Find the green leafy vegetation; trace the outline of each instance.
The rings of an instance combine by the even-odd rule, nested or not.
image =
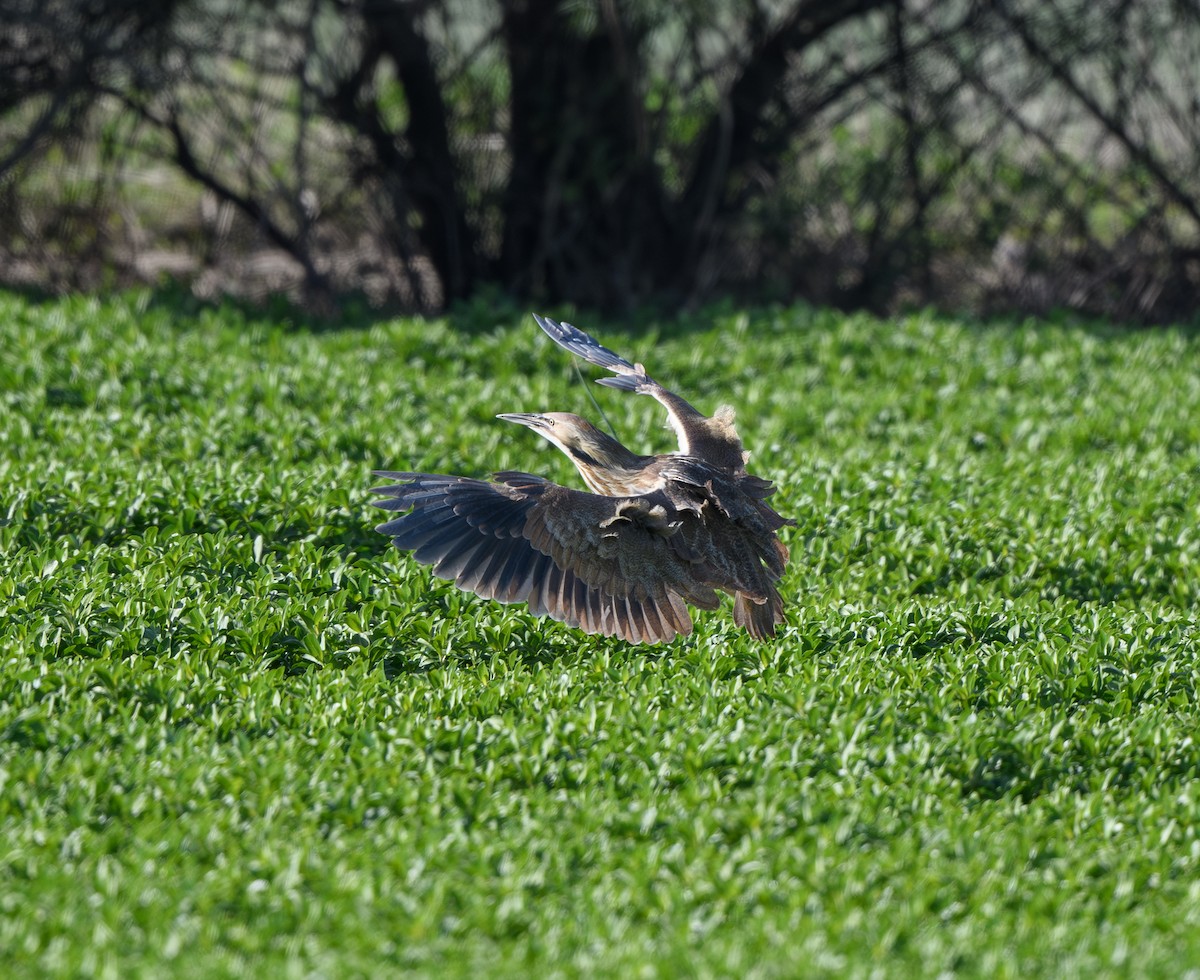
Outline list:
[[[756,645],[734,629],[727,613],[698,613],[695,635],[664,648],[634,648],[455,592],[374,533],[370,469],[388,466],[470,474],[520,467],[574,482],[567,463],[532,434],[491,419],[497,411],[570,410],[596,416],[568,361],[523,315],[475,307],[445,321],[349,319],[338,328],[290,321],[288,312],[199,307],[174,295],[144,294],[42,301],[0,293],[0,956],[7,975],[360,975],[857,976],[1179,976],[1200,967],[1200,725],[1196,613],[1200,559],[1200,349],[1189,331],[1128,332],[1084,321],[969,323],[919,314],[896,322],[796,308],[744,314],[727,308],[631,334],[615,324],[581,324],[708,410],[732,402],[757,471],[780,484],[779,509],[793,517],[788,624],[775,644]],[[594,389],[625,441],[657,450],[670,447],[653,402]]]

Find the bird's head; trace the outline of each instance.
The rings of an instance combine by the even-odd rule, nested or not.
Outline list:
[[[529,427],[564,452],[584,475],[591,469],[636,468],[643,458],[633,453],[614,438],[598,429],[584,418],[570,413],[551,412],[547,413],[521,413],[501,414],[496,417]]]

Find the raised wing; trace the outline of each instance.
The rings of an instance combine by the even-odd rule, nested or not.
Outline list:
[[[662,642],[693,629],[684,599],[709,609],[718,606],[716,592],[693,579],[688,558],[679,554],[671,540],[677,532],[668,507],[652,497],[602,497],[565,488],[526,473],[500,473],[494,482],[431,474],[378,471],[379,476],[404,481],[375,489],[386,497],[377,506],[409,513],[380,525],[378,530],[393,537],[394,543],[462,589],[503,602],[527,602],[530,610],[592,633],[620,636],[630,642]]]
[[[535,313],[534,317],[539,326],[557,343],[565,349],[591,363],[611,371],[619,377],[601,379],[596,383],[625,390],[637,391],[641,385],[655,383],[646,376],[644,367],[640,364],[632,364],[602,345],[588,334],[568,323],[556,321]]]
[[[668,390],[648,376],[640,363],[631,363],[613,352],[574,325],[534,314],[535,321],[558,345],[592,364],[612,372],[614,377],[597,379],[598,384],[654,397],[666,410],[669,422],[679,441],[679,452],[698,457],[713,465],[743,473],[747,455],[735,429],[733,410],[723,406],[713,417],[705,416],[680,396]]]

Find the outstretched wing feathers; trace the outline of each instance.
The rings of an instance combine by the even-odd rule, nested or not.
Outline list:
[[[683,565],[664,548],[656,548],[667,571],[654,569],[653,530],[638,524],[639,505],[630,506],[628,499],[600,497],[564,488],[529,474],[503,473],[496,483],[457,477],[415,473],[379,473],[406,481],[376,488],[385,498],[380,507],[410,512],[378,526],[378,530],[392,536],[395,544],[464,590],[504,602],[527,602],[532,611],[589,631],[621,636],[632,642],[659,642],[691,631],[692,625],[684,603],[671,589],[671,579],[682,577]],[[603,557],[596,541],[603,532],[621,538],[613,553]],[[601,522],[611,519],[615,530],[599,530]],[[622,505],[634,516],[616,516]]]
[[[647,380],[644,369],[640,364],[636,365],[629,362],[604,346],[583,331],[568,323],[561,323],[547,317],[533,314],[535,321],[553,340],[565,349],[591,363],[620,375],[640,376],[642,380]]]

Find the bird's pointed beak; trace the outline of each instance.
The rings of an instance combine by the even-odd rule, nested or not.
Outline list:
[[[536,413],[507,413],[503,414],[497,414],[497,418],[526,426],[536,430],[543,430],[548,428],[548,422],[543,416]]]

